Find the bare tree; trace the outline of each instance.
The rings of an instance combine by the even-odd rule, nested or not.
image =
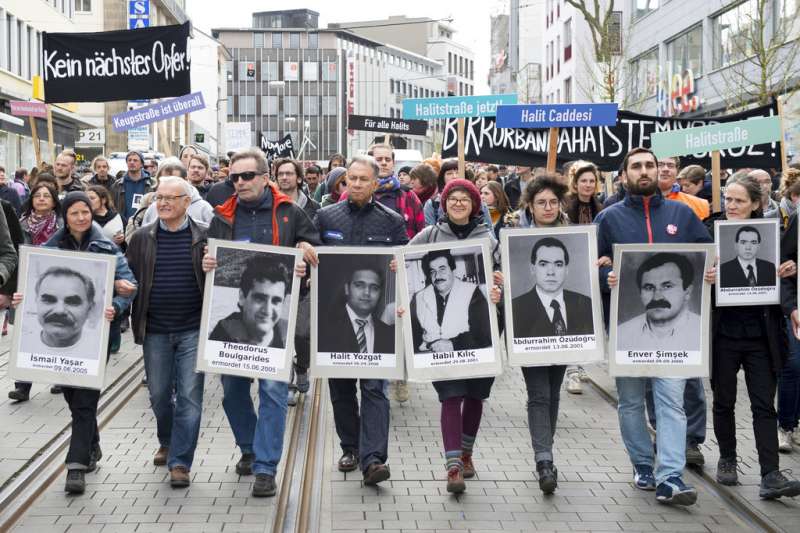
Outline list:
[[[796,0],[752,0],[741,5],[741,11],[727,28],[728,32],[723,36],[720,29],[715,28],[715,62],[715,66],[731,65],[720,72],[725,86],[717,91],[726,102],[729,109],[736,110],[751,104],[766,105],[779,95],[791,96],[797,89],[798,55],[800,51],[800,41],[796,32],[798,15]]]

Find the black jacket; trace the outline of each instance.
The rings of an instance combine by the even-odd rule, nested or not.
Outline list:
[[[748,287],[749,283],[739,262],[737,257],[720,265],[720,278],[722,287]],[[775,286],[776,280],[776,265],[766,260],[756,258],[756,272],[754,273],[756,277],[756,285],[760,287],[767,286]]]
[[[157,233],[160,220],[140,228],[133,234],[128,245],[126,253],[129,266],[139,283],[139,290],[133,304],[131,315],[134,339],[137,344],[142,344],[146,333],[147,319],[156,260],[157,242]],[[191,250],[193,267],[199,289],[203,291],[205,280],[205,274],[202,269],[202,260],[206,243],[206,230],[188,218],[192,234],[192,241]]]
[[[318,350],[322,352],[360,352],[356,333],[345,309],[341,307],[335,312],[331,314],[331,319],[320,320],[319,327],[320,333],[318,343]],[[374,340],[373,353],[395,353],[394,332],[394,327],[388,325],[381,321],[379,317],[373,315],[372,319],[374,332]]]
[[[223,181],[216,183],[210,188],[205,196],[205,200],[213,207],[224,204],[234,193],[235,189],[233,184],[228,178]]]
[[[17,256],[19,244],[24,244],[25,240],[24,233],[21,227],[13,206],[4,200],[0,200],[5,221],[5,226],[0,219],[0,241],[4,241],[0,244],[0,293],[10,295],[16,291],[17,279]]]
[[[522,192],[522,188],[519,176],[514,176],[506,181],[504,188],[504,191],[509,201],[509,205],[512,211],[518,208]]]
[[[535,288],[531,290],[513,299],[512,306],[514,321],[514,336],[519,338],[530,337],[544,337],[557,335]],[[592,334],[594,330],[593,326],[592,303],[588,297],[565,289],[563,295],[565,310],[564,310],[567,329],[567,335],[577,335]]]
[[[360,208],[350,201],[343,201],[320,209],[315,216],[314,222],[318,229],[322,242],[327,245],[341,246],[374,245],[390,246],[406,244],[408,240],[405,221],[399,214],[377,202],[373,199]]]
[[[18,193],[9,185],[0,186],[0,200],[7,202],[13,207],[15,214],[14,218],[18,218],[20,214],[21,210],[21,202]]]

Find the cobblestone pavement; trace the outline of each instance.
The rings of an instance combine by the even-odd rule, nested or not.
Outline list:
[[[653,494],[635,490],[630,486],[631,468],[620,439],[616,411],[587,384],[581,397],[562,393],[562,408],[556,440],[556,464],[559,469],[559,489],[555,495],[545,498],[538,489],[524,404],[524,386],[519,370],[509,369],[497,382],[487,403],[475,453],[477,477],[467,482],[467,492],[458,498],[447,494],[439,422],[439,405],[431,385],[411,384],[411,401],[401,405],[392,400],[392,427],[389,452],[393,478],[376,489],[362,486],[360,474],[339,474],[335,465],[340,454],[325,384],[322,389],[325,413],[321,445],[325,445],[319,530],[329,532],[424,531],[428,532],[537,531],[749,531],[753,527],[731,512],[721,499],[701,486],[698,505],[688,508],[673,508],[656,504]],[[239,456],[221,406],[221,390],[217,376],[207,376],[204,415],[191,488],[174,490],[168,486],[166,468],[152,466],[152,455],[156,449],[155,426],[144,386],[100,433],[104,455],[97,472],[89,475],[86,495],[70,498],[63,493],[63,475],[58,477],[17,524],[15,532],[41,532],[266,531],[277,499],[255,499],[250,496],[252,477],[238,477],[232,467]],[[800,501],[759,502],[755,496],[758,479],[748,404],[742,383],[738,419],[744,485],[735,489],[787,531],[797,531],[789,520],[800,517]],[[32,411],[46,413],[52,425],[64,424],[69,414],[64,405],[55,401],[41,385],[33,387],[38,396],[20,406],[0,405],[8,439],[27,431]],[[712,429],[704,447],[709,471],[713,476],[716,458]],[[793,455],[781,455],[782,467],[797,467],[800,450]],[[138,352],[126,344],[126,358]],[[58,406],[59,412],[47,413],[47,405]]]

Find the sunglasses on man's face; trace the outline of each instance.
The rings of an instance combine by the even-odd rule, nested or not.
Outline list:
[[[256,176],[260,176],[261,174],[257,172],[251,171],[236,173],[230,173],[229,178],[232,183],[236,183],[240,178],[245,181],[249,181],[253,180]]]

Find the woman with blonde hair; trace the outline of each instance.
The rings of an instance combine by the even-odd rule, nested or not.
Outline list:
[[[565,202],[565,212],[573,224],[591,224],[603,207],[596,197],[600,186],[600,175],[596,166],[591,162],[580,160],[573,163],[569,168],[568,179],[569,194]]]

